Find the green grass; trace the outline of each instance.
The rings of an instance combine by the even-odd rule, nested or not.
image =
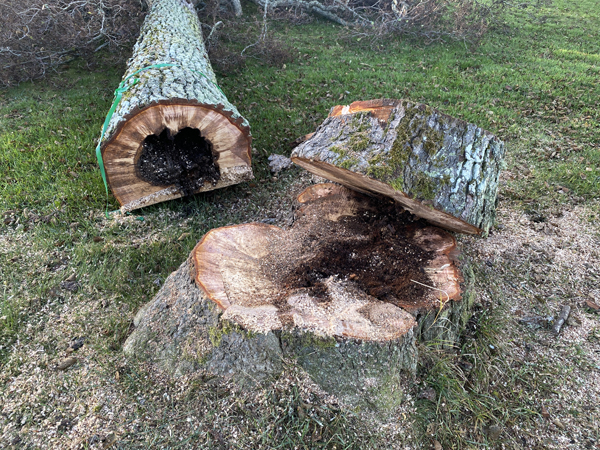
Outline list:
[[[272,153],[290,154],[289,142],[316,129],[334,105],[381,97],[414,99],[490,130],[507,142],[508,175],[500,196],[517,208],[542,214],[564,202],[593,204],[600,196],[600,12],[595,1],[541,3],[535,11],[519,10],[490,32],[479,47],[471,50],[462,43],[438,43],[428,46],[411,39],[385,39],[377,49],[348,36],[339,27],[320,21],[299,27],[270,23],[271,31],[290,48],[291,61],[269,66],[251,58],[238,73],[217,74],[221,87],[252,125],[255,181],[142,209],[119,221],[105,219],[106,197],[93,149],[124,67],[88,71],[76,64],[45,79],[0,92],[0,200],[2,244],[0,248],[0,360],[6,377],[20,373],[20,363],[11,346],[28,336],[32,316],[59,313],[65,305],[103,305],[100,313],[86,309],[68,329],[72,335],[87,334],[111,373],[135,311],[155,294],[166,277],[184,260],[200,237],[213,227],[256,220],[274,219],[291,204],[285,193],[300,174],[297,168],[273,180],[268,172],[267,157]],[[537,419],[539,411],[524,393],[534,385],[544,393],[552,389],[551,376],[534,377],[534,373],[554,374],[557,369],[550,361],[539,361],[537,366],[512,367],[498,339],[505,311],[500,308],[478,316],[479,332],[460,349],[460,357],[474,366],[468,373],[456,363],[456,355],[425,346],[421,378],[436,390],[437,402],[418,400],[424,446],[432,434],[447,448],[476,448],[490,446],[482,430],[492,424],[509,424]],[[341,412],[322,410],[313,418],[302,411],[299,393],[287,390],[282,397],[267,396],[269,415],[254,417],[251,407],[241,408],[232,420],[250,420],[253,428],[266,430],[259,440],[265,448],[318,448],[351,448],[366,445],[351,427],[353,419]],[[132,401],[146,388],[129,368],[120,392]],[[146,445],[175,446],[175,439],[151,428],[142,431]],[[190,430],[189,442],[219,442],[219,435],[213,429]],[[80,282],[80,292],[71,295],[60,289],[60,283],[73,272]],[[57,338],[39,339],[50,356],[58,356]],[[202,395],[219,395],[202,383]],[[115,210],[119,205],[109,196],[108,209]],[[588,217],[591,224],[597,222],[600,210]],[[170,414],[161,423],[177,420]],[[210,412],[221,421],[218,410]],[[491,382],[507,384],[494,388]],[[177,411],[186,411],[185,401]]]

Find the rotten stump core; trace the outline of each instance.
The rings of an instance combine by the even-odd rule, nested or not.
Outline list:
[[[442,113],[425,105],[403,100],[380,99],[353,103],[347,106],[335,106],[329,116],[310,137],[306,138],[292,153],[292,161],[317,175],[342,184],[360,192],[374,193],[391,197],[412,213],[448,230],[471,234],[486,234],[494,222],[499,175],[503,166],[504,144],[492,134],[474,125]]]
[[[172,136],[170,129],[165,129],[159,136],[153,135],[146,137],[142,144],[142,150],[138,160],[135,165],[138,176],[142,179],[156,186],[167,186],[174,185],[186,196],[203,187],[205,181],[215,186],[220,178],[219,168],[215,161],[219,156],[212,153],[212,144],[202,137],[199,130],[187,127]]]
[[[127,211],[189,194],[220,188],[252,179],[250,126],[219,87],[203,44],[200,22],[193,7],[185,0],[153,0],[123,79],[122,97],[117,103],[100,143],[108,183],[122,210]]]
[[[376,200],[335,185],[323,184],[308,188],[299,198],[300,206],[294,226],[289,231],[263,224],[246,224],[215,229],[207,233],[192,252],[196,282],[224,312],[223,316],[248,330],[263,333],[275,330],[299,329],[324,337],[338,337],[377,341],[395,340],[404,335],[416,325],[416,317],[439,309],[449,302],[459,300],[461,276],[456,265],[456,241],[449,233],[419,221],[389,199]]]

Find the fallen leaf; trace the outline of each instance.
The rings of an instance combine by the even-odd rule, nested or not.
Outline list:
[[[71,358],[67,358],[60,363],[56,367],[57,370],[65,370],[73,365],[77,362],[78,362],[78,359],[73,357],[69,357]]]
[[[542,416],[546,419],[549,419],[550,417],[550,415],[547,409],[543,406],[541,408],[541,412]]]
[[[181,241],[185,239],[191,235],[191,233],[187,232],[182,233],[179,237],[178,240],[179,241]]]
[[[434,442],[434,449],[437,450],[443,450],[443,448],[440,442],[436,440]]]
[[[102,242],[104,239],[102,237],[96,236],[94,238],[93,236],[93,241],[96,242]]]
[[[600,305],[596,304],[594,301],[590,300],[586,300],[585,304],[586,306],[587,307],[595,311],[600,311]]]
[[[69,282],[72,282],[76,280],[76,274],[73,274],[71,275],[63,281]]]

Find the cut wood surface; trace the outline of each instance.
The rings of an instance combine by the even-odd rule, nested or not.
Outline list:
[[[415,374],[417,363],[417,340],[441,340],[452,346],[466,322],[472,299],[458,267],[456,241],[451,234],[414,217],[391,199],[367,196],[341,186],[327,183],[311,186],[298,196],[294,224],[288,229],[256,223],[218,228],[207,233],[192,251],[187,262],[169,277],[155,298],[135,319],[136,328],[123,347],[128,355],[154,361],[165,370],[178,373],[200,370],[232,377],[241,383],[255,383],[281,373],[284,358],[292,359],[323,389],[350,405],[376,410],[392,410],[402,402],[404,387]]]
[[[292,327],[326,337],[332,336],[379,341],[394,340],[405,334],[416,325],[415,315],[437,310],[443,303],[460,299],[460,275],[455,262],[456,241],[448,232],[420,223],[403,223],[395,220],[405,219],[389,200],[377,201],[331,183],[310,187],[299,196],[300,207],[298,220],[290,230],[262,224],[246,224],[215,229],[206,234],[193,251],[191,257],[195,265],[197,283],[224,312],[224,317],[251,331],[264,332]]]
[[[381,194],[393,198],[412,213],[448,230],[472,234],[487,233],[494,222],[499,175],[503,165],[504,144],[492,134],[474,125],[449,116],[425,105],[403,100],[380,99],[333,107],[329,116],[311,137],[295,148],[292,154],[292,161],[311,172],[359,191]]]
[[[126,89],[113,114],[101,142],[102,156],[108,181],[112,191],[124,210],[130,210],[189,194],[223,187],[251,179],[250,134],[248,123],[227,99],[219,87],[204,47],[199,21],[193,7],[184,0],[153,0],[123,79]]]

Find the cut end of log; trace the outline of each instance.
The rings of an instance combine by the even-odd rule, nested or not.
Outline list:
[[[494,222],[499,173],[503,166],[504,144],[492,134],[474,125],[442,113],[428,106],[404,100],[378,99],[333,107],[329,116],[312,136],[294,148],[291,161],[319,176],[338,182],[359,192],[382,195],[392,198],[412,213],[450,231],[472,234],[486,234]]]
[[[456,264],[456,240],[443,230],[413,221],[412,216],[387,199],[382,201],[357,194],[340,186],[323,184],[310,187],[299,196],[298,217],[293,228],[287,230],[264,224],[249,224],[220,228],[208,232],[192,252],[196,284],[224,311],[223,317],[237,323],[248,330],[263,333],[275,330],[301,330],[325,337],[339,337],[381,342],[399,339],[416,325],[416,315],[438,310],[448,302],[460,300],[460,274]]]
[[[186,100],[174,99],[153,104],[131,114],[102,146],[102,154],[108,181],[115,196],[125,211],[196,193],[216,189],[252,179],[251,160],[251,140],[249,128],[241,123],[243,119],[234,120],[229,113],[221,108],[190,102]]]

